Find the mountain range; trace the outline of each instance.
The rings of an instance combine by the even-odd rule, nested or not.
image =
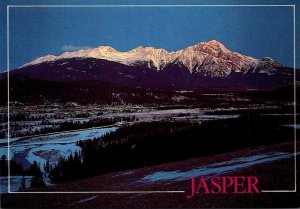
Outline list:
[[[269,57],[258,59],[235,52],[229,50],[221,43],[215,40],[205,42],[201,42],[195,45],[176,51],[169,52],[165,49],[150,47],[138,47],[126,52],[121,52],[109,46],[100,46],[96,48],[69,52],[65,52],[59,56],[51,55],[43,56],[21,66],[20,68],[10,71],[10,76],[19,75],[35,79],[51,81],[98,81],[114,85],[137,86],[155,88],[174,88],[178,89],[195,88],[203,88],[208,89],[212,88],[233,89],[275,89],[292,84],[293,80],[293,72],[291,68],[286,67]],[[1,78],[6,77],[2,73]]]
[[[267,57],[260,60],[234,52],[229,51],[223,44],[215,40],[207,42],[202,42],[178,51],[169,52],[164,49],[151,47],[144,47],[140,46],[127,52],[120,52],[109,46],[102,46],[92,49],[82,50],[70,52],[66,52],[58,56],[52,55],[47,55],[36,59],[20,67],[26,67],[47,62],[54,62],[58,60],[74,58],[90,58],[101,59],[119,63],[129,66],[144,66],[155,70],[160,71],[171,65],[180,65],[188,69],[189,73],[197,73],[205,75],[203,76],[216,77],[226,77],[232,72],[241,72],[246,73],[250,70],[256,71],[260,73],[272,74],[277,70],[275,69],[283,66],[271,58]]]

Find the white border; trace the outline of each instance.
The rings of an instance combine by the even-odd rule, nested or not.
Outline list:
[[[136,8],[149,7],[153,8],[162,7],[293,7],[293,23],[294,61],[294,123],[295,124],[294,131],[294,169],[295,173],[294,178],[294,189],[290,190],[263,190],[260,192],[271,193],[278,193],[297,192],[297,178],[296,174],[297,170],[296,157],[297,148],[296,139],[296,45],[296,9],[296,5],[7,5],[7,81],[8,87],[7,91],[8,99],[8,157],[10,160],[10,150],[9,152],[10,144],[9,136],[10,130],[10,119],[9,112],[10,114],[9,93],[9,73],[10,69],[9,60],[10,60],[9,53],[9,9],[12,8],[48,8],[46,7],[55,8],[86,8],[90,7],[107,8]],[[14,192],[10,190],[10,163],[8,159],[8,194],[9,193],[29,193],[68,194],[122,194],[145,193],[145,194],[152,193],[185,193],[185,191],[89,191],[67,192]]]

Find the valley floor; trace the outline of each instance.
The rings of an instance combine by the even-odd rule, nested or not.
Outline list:
[[[55,185],[40,189],[30,190],[31,194],[23,194],[19,193],[2,195],[2,207],[7,208],[172,208],[187,208],[191,207],[196,208],[208,208],[217,207],[231,208],[240,207],[244,208],[257,207],[300,207],[300,192],[280,193],[272,193],[244,194],[237,195],[229,194],[201,194],[190,199],[185,198],[190,192],[190,177],[203,177],[208,178],[212,176],[256,176],[259,180],[259,190],[294,190],[294,153],[293,143],[290,142],[254,148],[250,148],[238,151],[206,157],[192,159],[149,167],[112,173],[77,181]],[[79,191],[92,192],[85,194],[66,194],[56,193],[52,194],[39,192],[71,192]],[[177,192],[152,192],[150,191],[179,191]],[[299,177],[299,164],[298,162],[296,172]],[[98,192],[94,191],[109,191],[112,193]],[[121,193],[124,191],[131,191],[131,193]],[[298,157],[300,152],[296,152]],[[297,184],[299,189],[299,180]]]

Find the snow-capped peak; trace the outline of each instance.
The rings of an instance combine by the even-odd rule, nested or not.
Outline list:
[[[38,58],[34,60],[29,63],[27,63],[21,66],[20,68],[25,67],[29,65],[34,65],[45,62],[53,61],[57,59],[58,57],[54,55],[45,55],[47,56],[43,56]]]

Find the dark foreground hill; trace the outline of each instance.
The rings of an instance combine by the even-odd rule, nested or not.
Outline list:
[[[188,200],[186,197],[190,190],[190,180],[191,172],[196,171],[194,176],[202,176],[207,178],[211,175],[244,176],[255,175],[259,180],[258,188],[261,190],[294,190],[294,158],[289,153],[293,153],[293,143],[286,143],[272,145],[255,149],[250,148],[244,150],[206,157],[190,159],[185,161],[164,164],[156,166],[126,171],[107,174],[87,179],[51,186],[47,188],[31,190],[38,193],[28,194],[2,194],[2,207],[7,208],[213,208],[248,208],[269,207],[278,208],[282,207],[295,208],[299,206],[300,192],[276,193],[241,194],[202,194]],[[87,194],[63,194],[59,193],[49,194],[39,192],[69,192],[81,191],[92,192]],[[182,192],[152,192],[150,191],[184,191]],[[205,174],[198,168],[206,168],[207,174]],[[246,166],[251,162],[253,166]],[[296,174],[299,176],[298,169]],[[231,170],[227,170],[230,166]],[[297,186],[300,186],[298,181]]]

